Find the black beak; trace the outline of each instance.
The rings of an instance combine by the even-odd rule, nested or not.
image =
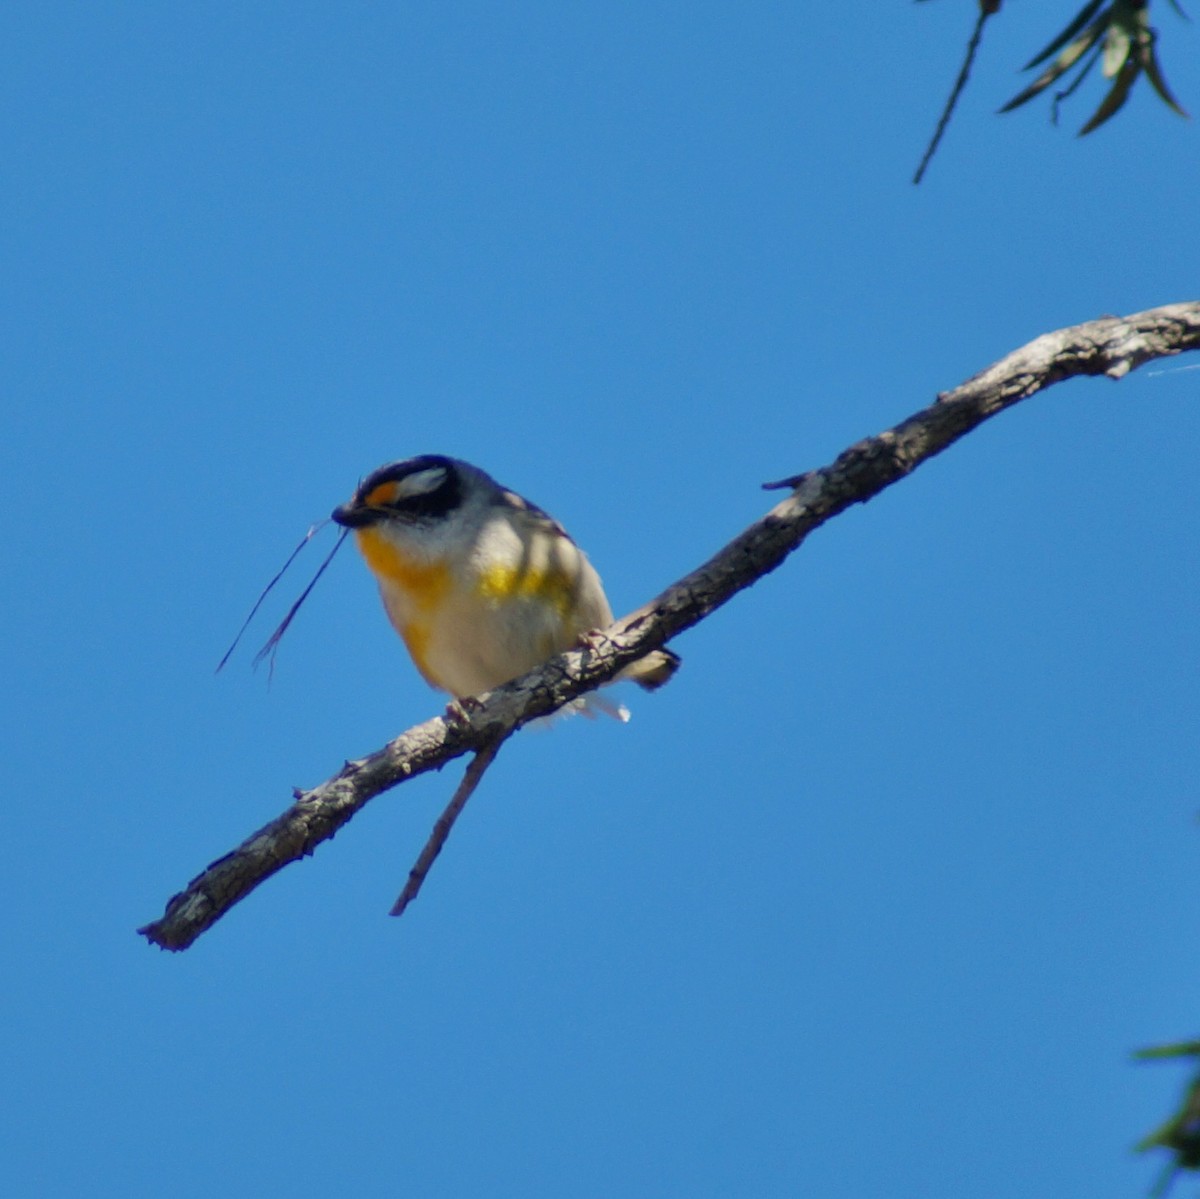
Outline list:
[[[347,528],[360,528],[373,523],[379,519],[381,514],[377,510],[354,505],[354,503],[340,505],[334,509],[331,515],[331,519],[340,525]]]

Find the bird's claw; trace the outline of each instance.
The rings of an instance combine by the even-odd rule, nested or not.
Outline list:
[[[479,711],[483,706],[481,701],[471,696],[453,698],[448,704],[445,711],[445,719],[452,725],[463,727],[471,724],[471,713]]]

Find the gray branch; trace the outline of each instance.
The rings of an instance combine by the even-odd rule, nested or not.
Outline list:
[[[412,728],[375,753],[345,765],[336,775],[308,792],[297,792],[290,808],[209,867],[168,902],[163,917],[137,930],[153,943],[172,951],[184,949],[258,885],[332,836],[370,799],[416,775],[438,768],[460,755],[497,744],[518,728],[614,678],[622,668],[686,630],[782,563],[814,529],[853,504],[867,501],[995,414],[1055,383],[1074,377],[1104,375],[1116,380],[1146,362],[1200,347],[1200,301],[1163,306],[1124,318],[1107,317],[1040,336],[891,429],[850,446],[830,465],[767,486],[789,489],[789,495],[702,566],[580,648],[566,652],[473,703]]]

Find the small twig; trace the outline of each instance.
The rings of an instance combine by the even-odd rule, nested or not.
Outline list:
[[[463,778],[452,799],[436,822],[426,843],[410,872],[404,888],[390,911],[390,916],[400,916],[417,896],[429,871],[442,849],[456,821],[490,765],[495,758],[506,737],[501,736],[477,751],[465,770]]]
[[[1057,126],[1059,115],[1059,109],[1063,101],[1069,99],[1085,80],[1103,51],[1103,43],[1098,40],[1088,58],[1071,84],[1061,91],[1055,93],[1051,105],[1051,123]]]
[[[976,23],[967,47],[963,63],[949,98],[940,117],[938,124],[912,181],[914,185],[918,185],[938,147],[962,92],[968,80],[971,68],[979,46],[985,21],[1001,7],[999,3],[982,0]]]

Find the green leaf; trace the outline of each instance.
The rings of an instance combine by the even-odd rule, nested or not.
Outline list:
[[[1181,1057],[1200,1056],[1200,1040],[1195,1040],[1148,1047],[1134,1052],[1133,1057],[1138,1060],[1172,1059]]]
[[[1030,70],[1053,55],[1090,22],[1105,0],[1090,0],[1065,29],[1046,47],[1025,65],[1021,70]]]
[[[1129,29],[1122,24],[1114,21],[1109,27],[1106,35],[1102,63],[1102,71],[1106,78],[1114,78],[1126,63],[1133,45],[1134,39]]]
[[[1134,57],[1125,61],[1117,76],[1113,86],[1090,119],[1080,130],[1078,136],[1084,136],[1098,128],[1116,114],[1125,103],[1132,87],[1141,69],[1140,63]]]
[[[1104,31],[1107,24],[1107,14],[1102,14],[1084,34],[1064,49],[1052,65],[1030,85],[1000,109],[999,113],[1005,113],[1013,110],[1037,95],[1072,67],[1079,59],[1097,40]]]
[[[1156,56],[1155,48],[1156,36],[1152,30],[1148,30],[1140,42],[1138,50],[1140,64],[1155,91],[1164,102],[1179,115],[1188,119],[1189,115],[1176,100],[1167,85]]]

